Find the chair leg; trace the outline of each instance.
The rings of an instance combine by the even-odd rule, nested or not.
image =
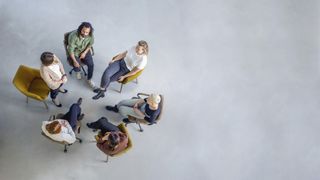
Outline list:
[[[28,96],[26,96],[26,103],[28,103]]]
[[[136,78],[135,81],[136,84],[138,84],[138,78]]]
[[[108,163],[108,158],[109,160],[108,156],[109,157],[107,154],[106,161],[104,162]]]
[[[143,132],[143,130],[139,122],[136,120],[136,125],[137,123],[139,127],[139,131],[142,132]]]
[[[120,94],[122,92],[123,84],[122,82],[121,85],[119,92]]]
[[[64,147],[64,153],[68,152],[67,151],[67,144],[65,144]]]
[[[44,101],[42,101],[44,104],[47,110],[48,110],[48,106],[46,102]]]
[[[83,66],[81,66],[82,69],[84,73],[84,76],[87,76],[87,73]]]

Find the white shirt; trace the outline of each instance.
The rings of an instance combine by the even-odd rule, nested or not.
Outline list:
[[[136,46],[134,46],[128,50],[127,49],[127,53],[124,59],[125,62],[127,67],[130,71],[136,67],[141,70],[142,69],[144,69],[147,63],[147,56],[145,55],[137,55],[136,50]]]
[[[47,67],[54,72],[59,78],[60,80],[62,77],[62,73],[61,73],[59,64],[55,63],[57,64],[54,64]]]
[[[68,121],[61,119],[56,119],[53,121],[59,121],[59,122],[61,125],[61,132],[57,134],[51,134],[47,131],[46,126],[48,124],[54,122],[52,121],[43,121],[42,124],[42,130],[46,136],[47,136],[53,140],[61,142],[65,141],[66,142],[69,144],[71,144],[75,142],[76,141],[76,137],[74,132],[73,132],[72,128],[69,123]],[[67,125],[66,126],[66,127],[62,125],[63,124]]]

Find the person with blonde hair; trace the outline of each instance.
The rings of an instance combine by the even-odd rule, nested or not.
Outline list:
[[[69,92],[65,89],[61,88],[63,84],[67,82],[67,78],[62,64],[56,55],[55,55],[51,52],[43,52],[41,55],[40,59],[42,63],[40,69],[40,74],[42,78],[50,89],[50,97],[52,98],[52,102],[58,107],[61,107],[62,105],[57,98],[57,97],[60,91],[61,93],[65,93]]]
[[[117,113],[119,112],[123,118],[122,121],[126,123],[130,123],[128,116],[130,116],[134,117],[138,119],[143,119],[149,122],[149,125],[154,124],[156,120],[160,113],[159,103],[161,102],[161,98],[159,94],[151,94],[148,98],[142,99],[129,99],[120,101],[117,105],[113,106],[106,106],[106,109]]]
[[[134,75],[145,68],[147,63],[147,57],[149,50],[149,48],[147,42],[143,40],[142,40],[137,43],[137,44],[126,51],[117,55],[110,61],[109,65],[104,72],[101,79],[100,88],[98,88],[94,89],[94,92],[98,94],[92,97],[95,101],[96,100],[105,96],[105,93],[110,83],[116,81],[121,82],[126,78]]]

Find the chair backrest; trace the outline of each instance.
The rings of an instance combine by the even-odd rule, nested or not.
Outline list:
[[[164,96],[160,94],[161,100],[159,104],[160,112],[157,118],[156,119],[157,122],[160,120],[163,112],[164,98]]]
[[[132,140],[131,141],[131,136],[130,136],[127,128],[126,128],[124,123],[122,123],[118,125],[118,127],[120,130],[122,132],[126,134],[128,138],[128,144],[126,148],[120,152],[114,155],[112,155],[113,157],[118,156],[119,156],[125,153],[133,147]]]
[[[12,82],[19,91],[27,96],[28,96],[28,93],[29,87],[33,80],[38,77],[39,78],[41,78],[40,74],[40,70],[25,66],[26,65],[20,65],[14,77]]]

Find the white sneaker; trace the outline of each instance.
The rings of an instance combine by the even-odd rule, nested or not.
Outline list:
[[[76,77],[79,81],[82,77],[81,76],[81,72],[76,72]]]
[[[87,80],[88,85],[93,89],[95,89],[96,88],[95,83],[91,80]]]

